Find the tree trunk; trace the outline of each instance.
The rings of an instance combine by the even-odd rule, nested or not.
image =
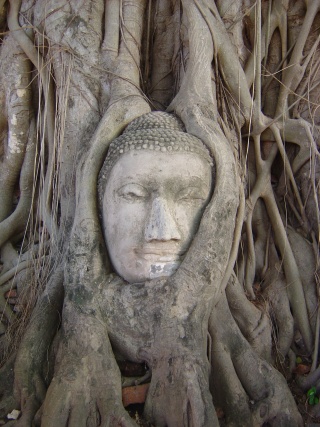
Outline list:
[[[310,376],[299,380],[304,391],[320,384],[318,364],[319,330],[319,107],[319,39],[320,1],[168,0],[68,0],[0,0],[0,25],[3,34],[0,47],[0,248],[1,252],[0,281],[2,374],[9,372],[14,362],[14,376],[0,386],[2,418],[14,409],[22,411],[14,426],[171,426],[300,426],[304,424],[288,385],[277,367],[293,382],[292,372],[299,357],[312,366]],[[102,228],[98,189],[99,173],[111,144],[133,120],[152,111],[165,111],[181,121],[186,133],[201,140],[214,160],[214,187],[197,231],[182,263],[173,275],[130,284],[116,274],[110,260]],[[150,376],[134,380],[151,382],[139,419],[133,419],[122,404],[123,360],[147,366]]]

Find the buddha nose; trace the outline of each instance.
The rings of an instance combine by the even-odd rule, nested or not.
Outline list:
[[[160,197],[156,197],[152,202],[151,210],[148,221],[146,225],[145,234],[145,239],[149,242],[153,240],[165,241],[174,240],[180,240],[181,236],[177,226],[176,222],[171,213],[166,201]]]

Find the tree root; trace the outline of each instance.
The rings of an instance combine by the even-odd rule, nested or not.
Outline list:
[[[12,211],[13,207],[14,190],[18,180],[25,155],[28,141],[29,128],[30,124],[29,122],[32,115],[32,97],[29,85],[31,69],[30,64],[20,46],[10,34],[5,40],[1,49],[1,56],[0,79],[3,90],[3,94],[1,101],[1,132],[1,143],[2,149],[5,153],[5,156],[1,156],[1,171],[0,182],[1,186],[0,201],[0,222],[9,216]],[[8,68],[5,71],[4,67],[6,64]],[[1,237],[1,244],[5,241]]]
[[[222,408],[225,414],[227,426],[261,426],[267,423],[272,426],[302,427],[303,423],[292,396],[283,377],[265,361],[259,358],[242,335],[231,315],[225,296],[223,296],[212,312],[209,323],[209,331],[212,337],[212,354],[213,368],[212,375],[213,397]],[[219,398],[220,390],[228,395],[233,404],[223,397]],[[246,420],[243,425],[238,423],[242,420]],[[219,323],[221,328],[215,327]],[[227,328],[221,325],[229,325]]]
[[[204,365],[203,360],[196,360],[192,354],[189,359],[188,356],[180,355],[176,357],[172,354],[168,359],[158,360],[152,371],[152,376],[145,405],[144,416],[152,423],[158,427],[170,427],[191,425],[195,427],[218,427],[219,423],[213,407],[208,385],[208,375]]]
[[[294,335],[294,321],[291,312],[286,288],[287,284],[281,271],[280,263],[275,264],[280,269],[278,273],[275,268],[267,272],[264,279],[263,294],[270,306],[270,313],[272,318],[273,318],[276,330],[274,334],[274,339],[276,350],[276,357],[280,357],[281,364],[284,360],[284,359],[288,353],[293,341]]]
[[[261,311],[253,304],[248,300],[236,276],[233,274],[226,288],[226,295],[231,312],[239,328],[252,347],[262,359],[263,358],[269,362],[272,360],[271,351],[271,326],[266,314]]]
[[[52,215],[50,202],[52,197],[53,187],[54,181],[53,177],[55,165],[55,98],[53,82],[51,77],[50,64],[45,63],[44,59],[35,47],[32,41],[25,32],[25,30],[20,26],[18,18],[22,1],[23,0],[13,1],[10,0],[10,7],[8,17],[8,26],[15,39],[28,58],[33,64],[38,71],[45,101],[44,115],[45,119],[45,125],[44,134],[47,136],[43,138],[43,142],[49,140],[47,145],[49,158],[47,163],[48,167],[45,176],[44,187],[40,197],[43,207],[43,211],[42,218],[51,235],[57,235],[57,225],[54,220],[54,216]]]
[[[174,43],[171,42],[176,37],[177,29],[173,24],[173,17],[171,14],[171,0],[165,0],[156,4],[157,10],[155,14],[155,21],[150,31],[154,31],[153,38],[152,40],[150,35],[149,45],[146,54],[151,56],[151,69],[152,73],[151,77],[149,93],[150,98],[156,109],[162,110],[166,108],[170,102],[173,96],[172,58],[174,57]],[[144,71],[146,78],[149,73],[149,68]],[[149,67],[149,63],[146,59],[147,66]]]
[[[65,426],[74,427],[105,425],[132,427],[136,425],[126,412],[122,405],[121,378],[106,331],[105,326],[97,316],[85,311],[70,300],[70,293],[65,297],[64,312],[63,334],[61,339],[55,367],[55,374],[47,392],[43,408],[41,423],[43,427]]]
[[[62,307],[63,291],[63,272],[61,266],[52,276],[48,283],[46,291],[42,296],[35,309],[29,325],[21,343],[15,363],[15,395],[21,406],[22,414],[18,426],[23,426],[31,425],[36,413],[44,400],[47,386],[51,379],[49,372],[52,371],[52,366],[48,366],[48,356],[53,339],[59,326],[60,312]]]

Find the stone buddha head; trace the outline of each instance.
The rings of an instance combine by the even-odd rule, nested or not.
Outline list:
[[[195,137],[185,133],[182,122],[173,115],[161,112],[151,112],[132,121],[122,135],[112,142],[99,176],[99,192],[102,211],[102,226],[111,262],[117,274],[130,283],[139,283],[148,280],[172,275],[180,265],[190,245],[199,225],[204,210],[211,196],[213,183],[213,161],[202,141]]]

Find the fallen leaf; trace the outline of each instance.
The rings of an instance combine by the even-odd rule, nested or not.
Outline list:
[[[308,365],[302,364],[298,364],[294,370],[293,369],[293,373],[300,375],[302,375],[306,374],[310,372],[310,366]]]
[[[140,403],[144,403],[146,399],[147,392],[149,387],[149,384],[141,384],[141,385],[126,387],[122,389],[122,398],[124,407],[127,407],[128,405]]]

